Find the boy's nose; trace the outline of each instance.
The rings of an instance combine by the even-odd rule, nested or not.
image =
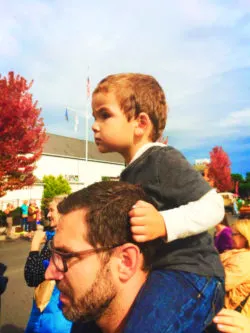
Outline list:
[[[48,280],[61,280],[63,277],[63,273],[57,270],[57,269],[52,260],[51,258],[48,266],[45,272],[45,279]]]
[[[99,130],[99,126],[97,122],[95,120],[92,126],[93,133],[94,132],[100,131]]]

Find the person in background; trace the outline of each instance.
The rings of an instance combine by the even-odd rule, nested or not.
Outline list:
[[[232,231],[229,225],[227,216],[226,213],[222,221],[218,224],[215,227],[214,243],[219,253],[222,253],[227,250],[231,250],[233,245],[232,235]]]
[[[48,231],[39,230],[35,231],[31,244],[30,251],[24,269],[24,274],[27,285],[31,287],[38,287],[45,279],[45,271],[51,256],[51,253],[48,247],[48,241],[54,237],[55,231],[59,220],[59,216],[57,208],[57,204],[67,196],[65,195],[55,197],[50,203],[49,208],[48,217],[50,221],[50,230]],[[34,300],[29,321],[26,328],[25,333],[69,333],[71,329],[72,323],[64,318],[59,303],[59,290],[55,286],[50,301],[44,310],[41,313]]]
[[[233,249],[225,252],[220,255],[221,260],[225,270],[225,287],[226,291],[225,302],[225,308],[229,309],[236,310],[246,316],[250,319],[250,301],[249,297],[250,293],[250,250],[249,246],[250,242],[250,219],[245,219],[243,220],[238,220],[232,225],[232,229]]]
[[[12,231],[13,221],[13,217],[12,212],[13,212],[15,208],[14,208],[13,204],[9,203],[8,203],[6,208],[4,212],[6,215],[6,221],[7,225],[6,232],[6,237],[7,239],[11,239],[12,237]]]
[[[32,237],[34,232],[35,232],[37,228],[36,225],[36,220],[38,209],[34,200],[32,200],[29,205],[28,210],[28,226],[29,236]]]
[[[36,219],[36,224],[39,225],[40,225],[41,221],[41,210],[38,206],[37,204],[36,206],[37,210]]]
[[[21,208],[22,219],[21,220],[21,224],[23,231],[27,231],[28,233],[28,201],[26,200],[24,200],[23,203],[20,208]]]

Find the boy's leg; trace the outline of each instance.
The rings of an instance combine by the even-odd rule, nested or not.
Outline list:
[[[215,278],[209,278],[200,276],[196,274],[177,271],[160,270],[152,272],[136,300],[123,333],[145,332],[184,333],[202,333],[211,322],[215,314],[223,307],[224,299],[224,286],[222,282]]]

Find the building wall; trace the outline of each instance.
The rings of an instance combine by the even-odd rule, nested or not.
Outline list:
[[[93,183],[99,181],[101,181],[103,176],[114,177],[119,176],[124,167],[122,164],[114,164],[105,162],[87,161],[81,159],[55,156],[49,155],[42,155],[41,159],[37,163],[37,168],[34,173],[37,178],[41,180],[44,175],[53,175],[55,176],[62,175],[67,179],[71,179],[70,184],[72,191],[76,191]],[[19,206],[25,198],[26,200],[35,199],[39,205],[42,196],[43,188],[43,184],[35,184],[34,186],[19,190],[8,192],[5,196],[0,198],[0,209],[4,209],[8,202],[12,202],[15,206]]]

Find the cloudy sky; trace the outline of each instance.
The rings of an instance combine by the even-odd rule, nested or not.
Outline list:
[[[170,110],[165,135],[169,136],[169,143],[182,151],[192,164],[195,159],[208,158],[213,147],[219,145],[228,153],[232,163],[232,172],[244,174],[250,170],[250,0],[222,0],[128,0],[124,1],[116,0],[69,0],[0,0],[0,74],[5,75],[11,70],[23,76],[29,81],[34,80],[32,91],[34,98],[39,101],[47,130],[52,133],[80,138],[85,138],[85,115],[87,110],[91,113],[86,97],[86,77],[90,75],[91,89],[105,76],[111,73],[126,72],[139,72],[151,74],[157,78],[166,94]],[[74,116],[76,112],[80,120],[78,133],[74,131]],[[66,107],[69,107],[69,123],[64,116]],[[90,115],[89,124],[93,121]],[[92,135],[89,130],[89,139]]]

